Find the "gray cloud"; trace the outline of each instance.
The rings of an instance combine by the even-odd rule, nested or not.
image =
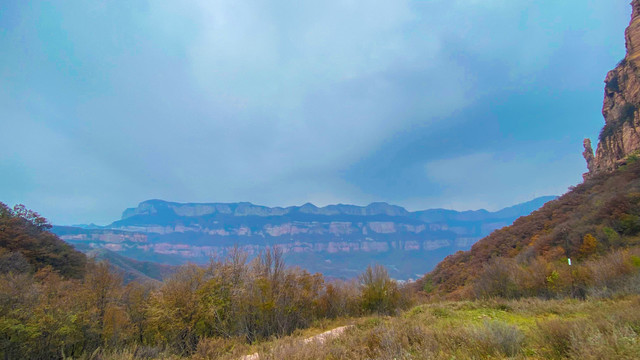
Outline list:
[[[572,1],[325,1],[321,2],[195,1],[173,2],[118,2],[11,3],[0,17],[0,47],[6,51],[0,60],[0,121],[4,130],[0,136],[6,150],[0,156],[1,187],[0,201],[23,202],[59,223],[111,221],[124,208],[151,197],[180,201],[251,201],[268,205],[288,205],[311,201],[316,203],[390,201],[418,208],[447,204],[447,197],[461,194],[449,203],[456,207],[495,206],[536,193],[558,189],[549,184],[564,184],[580,175],[567,173],[583,166],[567,147],[556,144],[559,174],[544,181],[528,181],[526,190],[507,174],[521,160],[493,165],[490,160],[508,150],[523,154],[548,140],[543,132],[507,149],[499,145],[532,132],[536,125],[513,110],[490,116],[495,109],[481,106],[486,100],[516,92],[534,100],[549,89],[570,93],[588,88],[595,97],[601,96],[601,79],[623,52],[622,32],[628,17],[627,3],[606,0]],[[473,193],[459,192],[465,185],[455,179],[432,175],[481,154],[487,178]],[[558,118],[547,118],[546,123],[557,122],[561,138],[575,130]],[[545,161],[525,159],[521,172],[532,172]],[[461,143],[432,147],[424,142],[446,139]],[[492,128],[498,132],[485,132],[486,142],[472,140],[479,130]],[[599,127],[595,113],[591,133]],[[492,176],[506,180],[492,182]]]

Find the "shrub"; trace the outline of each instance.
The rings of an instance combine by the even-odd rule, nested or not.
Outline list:
[[[640,217],[636,215],[630,214],[625,214],[620,217],[615,226],[618,231],[619,232],[625,235],[636,235],[640,230]]]
[[[556,319],[553,319],[541,322],[538,322],[535,330],[535,334],[537,342],[544,345],[543,353],[552,358],[566,358],[571,350],[572,340],[576,328],[587,325],[585,322],[579,322]]]
[[[621,243],[621,239],[620,234],[610,227],[604,227],[603,226],[602,231],[605,236],[606,241],[608,246],[616,248],[619,247]]]
[[[521,352],[525,338],[524,333],[515,326],[499,321],[485,321],[482,327],[475,329],[472,333],[474,340],[479,344],[483,354],[506,355],[504,356],[513,357]]]
[[[31,272],[33,269],[27,259],[19,252],[7,252],[7,253],[0,255],[0,274],[17,273],[15,274]]]
[[[519,268],[512,259],[496,258],[484,266],[482,273],[474,283],[474,294],[480,298],[500,297],[509,298],[515,298],[521,296],[521,292],[517,283],[517,279],[519,272]]]
[[[596,252],[597,249],[599,244],[597,240],[594,236],[590,234],[586,234],[583,239],[583,241],[579,249],[578,254],[579,252],[579,257],[583,259],[588,257],[592,255]]]
[[[634,257],[638,256],[640,250],[635,249],[633,250],[619,250],[609,254],[602,258],[587,262],[585,266],[589,268],[593,281],[592,287],[590,290],[590,295],[600,297],[609,297],[617,293],[640,293],[640,284],[636,284],[640,279],[640,269],[634,265]]]
[[[392,314],[397,308],[401,299],[397,284],[390,278],[386,269],[381,265],[378,264],[373,267],[368,266],[364,273],[359,277],[362,288],[362,309],[368,312],[373,312],[381,314]]]
[[[196,350],[193,356],[193,360],[204,360],[226,358],[240,358],[248,352],[248,347],[243,343],[242,339],[236,338],[231,339],[215,338],[203,338],[198,342]]]
[[[609,137],[615,132],[615,128],[617,127],[617,124],[613,123],[606,123],[604,127],[602,128],[600,132],[599,137],[600,142],[602,142]]]

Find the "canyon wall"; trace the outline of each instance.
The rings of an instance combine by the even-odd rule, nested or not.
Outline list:
[[[298,206],[273,208],[246,203],[177,203],[151,199],[124,211],[121,219],[103,227],[54,227],[53,231],[64,240],[86,250],[107,249],[134,259],[172,264],[189,262],[204,263],[211,257],[223,257],[237,247],[252,257],[269,247],[280,247],[290,265],[299,265],[311,271],[318,271],[330,276],[349,278],[362,271],[368,263],[378,262],[387,266],[394,277],[401,279],[416,277],[429,270],[446,255],[470,248],[473,243],[495,230],[510,224],[518,217],[529,213],[555,197],[545,197],[496,212],[482,210],[461,212],[439,209],[411,212],[401,207],[382,203],[374,203],[367,206],[337,205],[319,207],[309,204]]]
[[[608,73],[605,80],[605,92],[602,113],[605,120],[605,125],[600,133],[598,145],[594,157],[590,140],[585,140],[585,149],[584,156],[587,162],[589,172],[584,175],[585,179],[594,174],[609,172],[626,163],[628,157],[640,151],[640,71],[638,66],[640,62],[640,0],[634,0],[632,4],[633,10],[631,21],[625,32],[626,46],[627,52],[625,57],[616,68]]]

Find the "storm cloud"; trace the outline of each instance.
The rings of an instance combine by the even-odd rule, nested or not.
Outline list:
[[[59,224],[110,222],[125,208],[151,198],[197,202],[251,202],[267,205],[391,202],[413,209],[437,207],[498,209],[539,195],[562,194],[586,169],[580,154],[582,137],[596,138],[603,121],[600,112],[604,76],[624,55],[624,31],[631,11],[626,0],[515,1],[511,0],[352,1],[124,1],[102,2],[72,1],[28,2],[11,0],[3,3],[0,17],[0,202],[24,203]]]

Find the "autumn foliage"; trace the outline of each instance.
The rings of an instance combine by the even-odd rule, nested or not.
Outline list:
[[[246,344],[290,334],[319,320],[373,313],[391,314],[408,304],[404,289],[391,279],[382,266],[369,267],[358,281],[327,281],[323,276],[285,265],[282,252],[277,248],[269,249],[251,260],[242,251],[235,251],[225,258],[211,260],[207,266],[185,265],[163,282],[139,282],[123,283],[123,277],[106,262],[88,260],[47,231],[48,223],[40,216],[21,207],[11,210],[4,205],[1,216],[3,253],[0,264],[0,357],[11,359],[54,359],[86,357],[98,352],[134,349],[141,354],[154,354],[165,352],[181,356],[194,354],[221,339]]]
[[[513,225],[496,231],[478,242],[468,251],[449,256],[421,281],[420,286],[429,285],[432,294],[456,298],[469,298],[481,293],[486,294],[486,289],[493,288],[489,293],[498,296],[514,297],[514,293],[547,297],[557,289],[566,285],[558,282],[575,281],[570,294],[579,296],[583,294],[579,287],[588,280],[586,272],[580,266],[569,269],[568,258],[576,265],[597,259],[611,253],[640,246],[640,161],[626,165],[611,174],[597,175],[580,184],[558,199],[550,202],[530,215],[516,220]],[[498,291],[495,284],[502,284],[502,288]]]

